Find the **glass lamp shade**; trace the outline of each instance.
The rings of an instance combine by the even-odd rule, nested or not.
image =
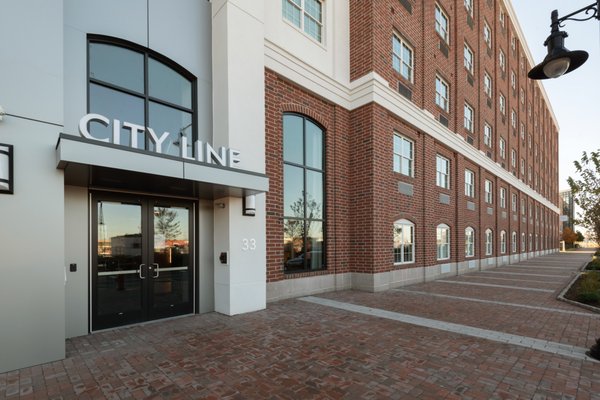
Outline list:
[[[545,65],[543,67],[543,71],[545,75],[549,78],[557,78],[561,76],[568,70],[570,65],[570,61],[569,57],[562,57],[550,61]]]

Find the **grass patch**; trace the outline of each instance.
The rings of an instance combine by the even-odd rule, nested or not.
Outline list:
[[[600,271],[591,270],[580,275],[580,276],[565,295],[566,298],[572,300],[597,307],[600,307]]]

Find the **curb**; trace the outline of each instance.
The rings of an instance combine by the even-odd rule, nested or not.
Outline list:
[[[596,313],[600,313],[600,308],[593,306],[585,304],[572,300],[565,298],[564,296],[572,286],[582,274],[589,261],[583,263],[578,272],[574,277],[562,290],[557,297],[557,300],[561,301],[592,311]]]

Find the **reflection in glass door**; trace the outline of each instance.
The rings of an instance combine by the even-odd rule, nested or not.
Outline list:
[[[93,234],[92,313],[92,330],[96,330],[193,312],[193,270],[192,223],[192,205],[186,202],[167,202],[155,200],[96,196],[93,202],[93,219],[95,226]]]

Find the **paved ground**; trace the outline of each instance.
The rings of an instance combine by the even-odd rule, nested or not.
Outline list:
[[[0,398],[64,399],[129,398],[184,399],[192,398],[219,399],[388,399],[600,399],[600,363],[587,359],[584,353],[600,334],[600,315],[556,300],[556,296],[579,267],[590,257],[589,253],[569,253],[543,257],[514,265],[375,294],[352,291],[337,292],[269,304],[267,310],[246,315],[227,317],[214,313],[119,329],[68,340],[66,360],[0,374]]]

